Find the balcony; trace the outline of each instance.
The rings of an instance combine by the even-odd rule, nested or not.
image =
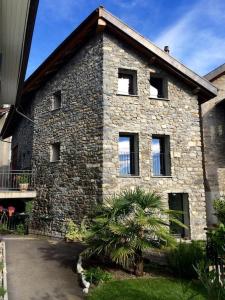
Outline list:
[[[34,175],[32,171],[30,170],[6,170],[8,171],[4,171],[0,172],[0,199],[17,198],[32,198],[36,197],[36,192],[34,188]]]

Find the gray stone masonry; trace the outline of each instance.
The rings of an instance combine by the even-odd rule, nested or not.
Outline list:
[[[50,80],[37,93],[34,102],[35,109],[34,113],[35,117],[34,139],[33,150],[33,167],[37,173],[36,186],[38,196],[35,202],[35,212],[33,226],[36,231],[44,231],[53,235],[60,235],[67,218],[75,219],[78,222],[82,220],[83,216],[89,213],[93,205],[102,200],[102,138],[103,128],[102,83],[102,36],[98,35],[92,39]],[[59,162],[50,162],[50,144],[60,142],[61,157]],[[59,90],[61,90],[62,100],[62,108],[54,111],[51,110],[53,93]]]
[[[216,223],[216,218],[214,215],[212,204],[214,199],[218,198],[221,196],[225,196],[225,104],[215,105],[220,101],[225,98],[225,76],[224,74],[211,82],[218,88],[218,96],[208,101],[202,105],[202,113],[204,136],[204,155],[205,159],[206,181],[206,192],[207,214],[208,225],[210,226]]]
[[[125,44],[106,34],[103,40],[104,59],[103,60],[103,85],[104,125],[103,148],[103,192],[104,198],[126,189],[140,186],[148,190],[155,191],[161,194],[164,200],[166,206],[168,206],[168,193],[188,193],[189,197],[190,222],[191,236],[192,239],[200,239],[204,238],[204,228],[206,225],[206,218],[205,195],[203,181],[203,173],[199,110],[197,98],[190,89],[176,78],[167,73],[161,69],[149,64],[148,61],[129,48]],[[138,133],[139,137],[139,160],[140,176],[127,178],[119,176],[118,144],[119,132],[132,133]],[[164,134],[170,136],[171,168],[172,173],[170,177],[153,177],[151,168],[152,164],[151,157],[151,139],[153,134]],[[118,68],[132,69],[137,71],[138,85],[137,92],[138,96],[123,96],[117,95],[117,86]],[[156,72],[165,77],[168,83],[168,100],[150,99],[150,88],[149,84],[150,72]]]
[[[147,190],[156,191],[162,195],[166,208],[168,204],[168,193],[188,193],[190,216],[190,235],[192,239],[205,239],[204,228],[206,224],[206,218],[205,195],[203,181],[202,150],[200,127],[199,105],[196,95],[179,79],[155,65],[150,65],[148,59],[133,50],[122,42],[106,33],[99,33],[87,42],[74,57],[37,91],[33,101],[35,126],[33,139],[32,156],[33,167],[37,174],[36,182],[37,198],[35,202],[35,211],[32,226],[34,231],[59,236],[63,234],[66,218],[72,218],[78,222],[91,211],[93,206],[107,197],[126,189],[140,186]],[[139,176],[123,177],[119,176],[119,163],[118,142],[119,132],[137,133],[139,141]],[[171,177],[152,177],[151,144],[152,134],[170,135]],[[117,95],[118,77],[118,68],[137,70],[137,96],[125,96]],[[150,99],[150,72],[160,73],[165,79],[168,85],[168,99]],[[56,162],[50,162],[50,147],[52,143],[60,143],[61,155],[60,160]],[[52,112],[51,107],[53,94],[61,89],[62,99],[62,108]]]

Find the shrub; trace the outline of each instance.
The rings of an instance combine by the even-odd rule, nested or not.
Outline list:
[[[16,234],[20,235],[24,235],[26,231],[24,224],[20,224],[16,226]]]
[[[8,234],[12,232],[8,229],[7,224],[2,223],[1,225],[0,223],[0,234]]]
[[[160,196],[155,193],[147,192],[139,188],[133,191],[126,191],[110,199],[100,206],[91,222],[90,233],[86,240],[87,248],[83,254],[90,255],[101,255],[109,258],[114,262],[121,265],[126,268],[133,267],[134,271],[137,276],[142,276],[144,262],[143,255],[144,251],[150,248],[159,248],[168,245],[172,245],[176,243],[168,228],[171,222],[175,223],[180,226],[184,226],[176,217],[176,213],[171,210],[164,210]]]
[[[105,282],[112,280],[112,276],[111,273],[107,272],[103,270],[99,267],[95,268],[94,267],[85,271],[86,280],[93,284],[97,284],[96,285],[100,283]]]
[[[28,175],[24,174],[23,175],[17,176],[17,180],[19,184],[22,184],[29,183],[29,179]]]
[[[69,219],[67,222],[66,227],[66,232],[65,237],[67,240],[74,241],[83,241],[83,240],[86,236],[87,232],[85,223],[85,219],[82,221],[80,225],[77,225],[73,220]]]
[[[25,205],[25,211],[27,214],[31,214],[33,209],[33,201],[27,201]]]
[[[206,290],[208,295],[207,299],[212,300],[210,299],[223,300],[225,299],[225,282],[222,283],[219,278],[217,273],[215,269],[210,270],[210,263],[206,263],[205,261],[200,261],[195,268],[195,270],[198,275],[198,277],[202,284]]]
[[[224,258],[225,260],[225,225],[221,223],[219,226],[214,229],[209,229],[208,232],[208,249],[213,249],[211,250],[215,253],[208,253],[213,255],[211,256],[213,257],[220,256]]]
[[[193,241],[190,243],[179,243],[176,248],[169,249],[167,259],[168,257],[168,263],[169,267],[174,274],[180,276],[178,277],[190,279],[193,278],[197,278],[197,276],[196,272],[194,268],[200,261],[205,259],[205,246],[204,242],[200,241]]]
[[[5,298],[4,296],[6,292],[6,290],[2,287],[0,287],[0,297],[4,297]]]
[[[222,198],[214,200],[213,206],[215,210],[215,214],[220,222],[224,224],[225,224],[225,198]]]

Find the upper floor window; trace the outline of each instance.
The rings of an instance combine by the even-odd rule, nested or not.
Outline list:
[[[152,170],[153,176],[170,176],[171,174],[170,150],[170,145],[169,136],[157,135],[153,135],[152,140]]]
[[[137,72],[133,70],[121,69],[119,69],[118,74],[118,94],[127,95],[136,95],[137,93]]]
[[[119,136],[119,155],[120,171],[120,175],[129,176],[135,175],[139,175],[139,165],[138,158],[139,160],[138,145],[138,135],[136,134],[122,134],[122,132]]]
[[[60,160],[60,143],[53,143],[52,145],[51,143],[50,150],[50,162],[55,162]]]
[[[61,91],[58,91],[53,94],[52,105],[52,110],[60,109],[62,104],[62,100]]]
[[[167,98],[166,83],[165,79],[159,76],[154,74],[150,74],[150,97],[155,98]]]

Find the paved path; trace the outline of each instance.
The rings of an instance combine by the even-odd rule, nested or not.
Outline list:
[[[78,284],[77,275],[72,271],[79,246],[71,243],[69,244],[61,241],[57,241],[34,237],[23,237],[9,236],[2,239],[6,241],[6,260],[8,276],[8,286],[9,300],[79,300],[83,299],[82,295],[82,291]]]

